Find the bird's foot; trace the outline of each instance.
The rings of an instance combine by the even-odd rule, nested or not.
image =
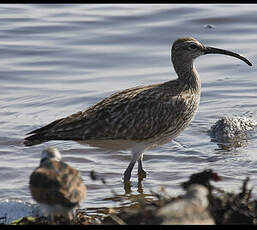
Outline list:
[[[138,172],[138,178],[143,179],[144,177],[145,179],[147,174],[143,169],[139,169]]]
[[[132,193],[131,192],[131,184],[130,180],[131,176],[131,171],[127,170],[126,170],[124,174],[123,180],[124,184],[124,189],[126,194]]]
[[[126,183],[124,180],[124,186],[125,194],[130,194],[132,190],[131,189],[131,182],[130,181],[126,181]]]

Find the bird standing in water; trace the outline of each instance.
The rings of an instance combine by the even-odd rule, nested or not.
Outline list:
[[[143,152],[146,150],[171,141],[183,131],[193,119],[200,103],[201,81],[193,63],[194,59],[205,54],[220,54],[232,56],[240,59],[251,66],[252,64],[245,58],[233,52],[211,47],[207,47],[192,37],[178,38],[174,43],[171,50],[172,62],[178,77],[177,79],[158,84],[131,88],[115,93],[83,111],[76,113],[64,118],[59,119],[43,127],[28,133],[33,134],[25,139],[25,145],[32,145],[51,140],[72,140],[88,144],[93,146],[111,150],[131,150],[132,158],[124,174],[124,182],[130,181],[132,169],[137,161],[138,163],[138,175],[143,178],[147,175],[142,166]]]

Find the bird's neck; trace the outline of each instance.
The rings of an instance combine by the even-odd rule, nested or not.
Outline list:
[[[42,158],[40,161],[40,165],[41,167],[43,163],[44,164],[46,162],[50,162],[51,160],[60,161],[59,159],[53,158]]]
[[[174,68],[178,76],[178,80],[183,82],[189,86],[191,88],[199,91],[201,87],[201,81],[199,77],[198,73],[193,63],[193,60],[192,62],[184,63],[182,64],[184,65],[176,65],[174,62]]]

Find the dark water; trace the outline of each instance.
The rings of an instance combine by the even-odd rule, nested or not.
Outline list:
[[[132,171],[132,194],[149,193],[151,189],[158,191],[161,186],[165,186],[172,195],[181,191],[179,184],[187,178],[190,174],[206,168],[212,168],[224,177],[224,182],[220,182],[221,187],[234,192],[246,176],[250,176],[252,187],[257,185],[256,173],[257,169],[256,135],[251,136],[247,146],[228,151],[220,150],[216,143],[212,142],[206,131],[222,116],[231,115],[245,116],[257,120],[257,82],[256,71],[257,49],[257,4],[245,5],[157,4],[137,5],[133,4],[107,5],[95,4],[75,5],[0,5],[0,123],[0,177],[0,201],[9,198],[17,198],[33,203],[28,187],[29,175],[38,164],[41,151],[47,146],[56,146],[61,151],[64,160],[81,171],[82,176],[88,188],[88,196],[82,207],[115,207],[120,204],[106,198],[112,196],[111,188],[121,195],[125,193],[122,182],[122,175],[130,160],[130,155],[122,152],[107,152],[70,141],[54,141],[26,148],[22,143],[25,134],[54,120],[84,109],[116,91],[130,87],[167,81],[176,77],[170,61],[170,49],[173,41],[179,37],[192,36],[207,45],[227,49],[242,54],[252,62],[252,68],[232,57],[217,55],[201,56],[195,63],[202,80],[202,93],[200,107],[195,119],[185,131],[173,141],[156,149],[144,153],[144,167],[148,174],[139,190],[137,183],[137,170]],[[101,182],[90,180],[89,173],[94,170],[105,179],[110,187],[103,186]],[[252,193],[257,194],[256,188]]]

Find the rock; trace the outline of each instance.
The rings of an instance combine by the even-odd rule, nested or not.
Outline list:
[[[211,128],[209,131],[209,134],[212,139],[212,141],[224,144],[227,144],[228,147],[241,147],[246,145],[249,138],[249,131],[254,130],[257,125],[257,122],[249,118],[243,117],[223,117],[217,121]]]
[[[35,217],[42,214],[39,209],[39,206],[37,205],[28,203],[21,200],[15,199],[7,199],[5,200],[0,202],[0,223],[6,224],[10,224],[13,221],[23,217],[30,216]]]
[[[215,27],[215,26],[210,24],[206,24],[205,26],[204,24],[204,29],[214,29]]]

